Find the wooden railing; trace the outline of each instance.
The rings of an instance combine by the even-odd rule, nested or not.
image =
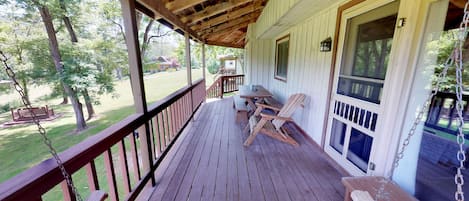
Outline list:
[[[238,86],[244,84],[244,75],[223,75],[218,78],[207,90],[207,98],[223,98],[223,94],[231,92],[238,91]]]
[[[150,106],[148,112],[144,114],[133,114],[120,122],[68,149],[61,153],[60,156],[68,173],[73,174],[82,169],[86,172],[88,187],[79,186],[80,189],[87,188],[92,192],[101,189],[100,183],[108,183],[109,187],[107,192],[111,201],[122,200],[135,200],[145,187],[149,183],[155,186],[154,172],[162,161],[205,98],[205,80],[202,79],[189,86],[183,88]],[[73,193],[67,186],[55,161],[48,159],[10,179],[0,185],[0,200],[4,201],[25,200],[42,200],[42,196],[60,183],[65,200],[75,200]],[[104,171],[96,170],[102,159],[104,163]],[[99,182],[98,178],[103,178],[105,173],[106,182]]]

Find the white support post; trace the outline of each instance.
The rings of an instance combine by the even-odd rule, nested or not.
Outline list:
[[[187,78],[188,86],[192,86],[192,82],[191,61],[190,40],[189,35],[186,31],[185,36],[185,43],[186,47],[185,51],[186,61]],[[193,96],[192,90],[190,91],[191,105],[191,111],[194,111]],[[193,118],[192,119],[193,121]]]
[[[190,45],[190,41],[189,34],[187,33],[185,33],[185,43],[186,47],[185,52],[185,59],[187,73],[187,77],[188,85],[190,86],[192,85],[192,81],[191,64],[191,58]]]
[[[202,43],[202,65],[203,75],[203,79],[206,79],[206,62],[205,58],[206,60],[205,55],[205,45],[206,44]]]
[[[141,58],[138,39],[138,32],[136,18],[135,0],[120,0],[121,4],[125,30],[127,48],[128,50],[129,67],[131,86],[134,100],[134,104],[136,108],[136,112],[145,114],[148,112],[147,107],[144,88],[143,74]],[[142,163],[144,172],[147,172],[151,170],[151,165],[153,164],[151,148],[149,124],[146,121],[143,126],[138,129],[140,141],[141,141]],[[156,183],[152,172],[150,173],[153,187]]]

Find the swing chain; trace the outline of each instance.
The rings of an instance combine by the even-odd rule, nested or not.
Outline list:
[[[67,184],[71,189],[73,193],[76,197],[78,201],[83,201],[83,200],[72,180],[70,174],[66,170],[63,164],[63,162],[59,157],[57,152],[53,146],[51,140],[47,137],[47,133],[45,129],[41,124],[34,111],[31,103],[25,93],[23,88],[16,79],[16,75],[12,68],[7,63],[8,59],[2,50],[0,50],[0,54],[2,58],[0,59],[4,66],[5,70],[7,74],[13,82],[14,88],[19,94],[21,98],[23,104],[28,110],[32,117],[32,120],[37,127],[38,131],[41,136],[44,143],[48,148],[50,153],[55,160]]]
[[[463,18],[459,28],[458,39],[455,43],[453,50],[443,66],[443,70],[437,75],[436,82],[431,93],[427,97],[422,108],[418,113],[409,131],[407,136],[404,140],[401,148],[394,159],[393,165],[392,165],[389,176],[382,180],[376,195],[376,200],[385,199],[384,191],[387,183],[392,179],[394,171],[399,165],[399,161],[404,157],[404,153],[416,131],[418,126],[423,118],[425,113],[430,105],[433,98],[438,92],[440,89],[441,81],[446,78],[449,67],[455,64],[456,68],[456,79],[457,83],[455,87],[457,99],[456,108],[458,116],[458,128],[457,141],[459,148],[457,156],[459,163],[455,177],[455,183],[457,186],[455,193],[455,200],[460,201],[464,201],[464,193],[462,187],[464,184],[464,179],[461,170],[464,169],[464,162],[466,158],[464,147],[465,140],[463,130],[464,120],[462,112],[464,111],[464,107],[462,97],[463,88],[462,79],[462,73],[463,65],[462,56],[463,44],[466,39],[468,30],[469,16],[468,8],[469,0],[465,5]]]
[[[464,193],[462,188],[464,184],[464,179],[461,170],[465,168],[464,165],[466,158],[464,147],[465,139],[463,131],[464,121],[463,113],[464,109],[464,105],[462,97],[463,91],[462,75],[463,63],[463,59],[462,55],[463,45],[466,38],[469,20],[469,15],[468,8],[469,2],[466,2],[464,11],[464,15],[461,23],[459,29],[459,40],[456,47],[458,50],[455,59],[458,62],[455,62],[456,68],[456,78],[457,84],[455,88],[457,100],[456,105],[456,109],[458,117],[458,131],[456,140],[459,146],[459,149],[457,153],[457,158],[459,162],[459,167],[457,168],[457,172],[454,178],[455,183],[457,187],[455,194],[455,199],[458,201],[464,200]]]

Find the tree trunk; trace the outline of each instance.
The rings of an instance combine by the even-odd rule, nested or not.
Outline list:
[[[78,40],[75,32],[71,24],[69,17],[64,16],[63,19],[64,23],[71,38],[71,41],[74,43],[78,42]]]
[[[29,90],[27,84],[28,86],[28,83],[26,79],[25,80],[24,76],[22,77],[20,81],[23,89],[24,95],[27,99],[31,101],[29,98]]]
[[[78,40],[75,32],[73,28],[69,17],[65,15],[62,17],[64,22],[65,27],[66,27],[71,39],[71,42],[74,43],[78,42]],[[67,10],[65,4],[63,0],[60,0],[60,7],[66,14]]]
[[[141,49],[141,52],[142,62],[145,57],[146,51],[148,47],[149,43],[149,34],[151,30],[152,25],[154,24],[154,20],[152,18],[149,23],[147,25],[145,29],[145,31],[143,37]]]
[[[49,10],[46,6],[40,5],[39,10],[48,36],[49,42],[49,46],[52,58],[54,62],[55,67],[60,76],[63,76],[63,71],[64,71],[59,50],[58,43],[56,36],[55,30]],[[86,129],[86,123],[83,116],[83,112],[81,107],[81,103],[79,101],[75,91],[71,88],[68,84],[61,81],[65,92],[68,96],[72,104],[74,110],[76,121],[76,127],[77,125],[76,131],[78,132]]]
[[[61,90],[62,95],[63,99],[63,101],[59,104],[62,105],[68,104],[68,98],[67,94],[64,90],[62,83],[61,82],[58,90]]]
[[[87,107],[88,116],[87,121],[91,119],[96,116],[95,111],[92,104],[91,99],[89,95],[87,90],[85,89],[83,92],[83,96],[85,101],[86,109]]]
[[[88,89],[84,89],[83,94],[88,115],[87,121],[91,119],[95,116],[95,111],[93,107],[91,99],[87,90]],[[72,44],[73,43],[77,43],[78,41],[78,39],[72,25],[69,17],[65,16],[62,16],[63,20],[71,39]],[[64,0],[60,1],[60,6],[63,11],[66,12],[66,7],[63,1]]]

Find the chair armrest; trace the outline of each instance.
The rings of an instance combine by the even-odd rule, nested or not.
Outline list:
[[[275,111],[280,111],[281,109],[276,107],[260,103],[255,103],[257,107],[259,107],[271,109]]]
[[[289,117],[284,117],[272,115],[267,114],[263,113],[259,114],[261,115],[261,117],[269,120],[273,120],[274,119],[288,121],[293,121],[293,119]]]

